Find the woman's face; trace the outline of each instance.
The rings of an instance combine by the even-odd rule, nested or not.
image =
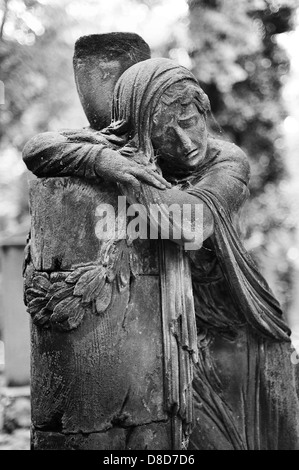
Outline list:
[[[168,166],[180,169],[191,169],[196,167],[202,162],[205,157],[207,148],[207,132],[205,116],[199,112],[193,100],[195,99],[186,97],[168,104],[162,104],[156,114],[152,130],[152,142],[154,147],[162,161]]]

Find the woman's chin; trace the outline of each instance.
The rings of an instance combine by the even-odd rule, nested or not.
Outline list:
[[[189,172],[194,170],[203,162],[204,158],[200,155],[196,154],[190,158],[180,159],[181,160],[176,159],[168,160],[164,159],[160,159],[160,164],[162,171],[167,173],[174,174],[184,172]]]
[[[194,157],[184,161],[184,164],[185,168],[191,169],[195,169],[196,168],[200,165],[203,160],[204,159],[200,156],[198,155],[194,156]]]

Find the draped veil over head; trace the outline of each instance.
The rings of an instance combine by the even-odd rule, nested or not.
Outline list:
[[[148,160],[143,163],[151,162],[154,158],[151,140],[151,134],[153,122],[153,118],[156,108],[160,101],[162,96],[169,87],[184,80],[188,80],[195,85],[194,89],[194,100],[199,110],[206,114],[210,109],[209,99],[200,87],[195,77],[189,70],[169,59],[161,58],[144,60],[132,66],[124,72],[118,81],[115,88],[112,111],[112,124],[107,128],[106,132],[119,136],[126,136],[124,143],[128,140],[128,144],[122,153],[133,153],[145,156]]]

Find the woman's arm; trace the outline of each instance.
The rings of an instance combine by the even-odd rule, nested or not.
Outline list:
[[[141,204],[146,210],[140,212],[140,218],[146,212],[146,221],[150,226],[150,234],[152,229],[155,234],[157,233],[154,227],[158,227],[159,234],[162,239],[169,239],[189,250],[196,250],[201,248],[203,241],[211,236],[214,230],[214,222],[212,214],[206,204],[197,197],[175,188],[167,189],[162,191],[148,185],[141,184],[138,194],[130,188],[122,186],[122,191],[130,204]],[[138,205],[135,209],[138,210]]]
[[[28,169],[33,172],[36,176],[41,177],[72,176],[83,177],[89,179],[93,179],[96,177],[95,164],[97,157],[105,147],[104,142],[93,142],[85,136],[85,139],[80,133],[78,138],[70,137],[58,132],[45,132],[34,137],[26,144],[23,150],[23,159]]]
[[[23,158],[25,163],[29,170],[39,177],[56,177],[71,176],[89,179],[89,180],[117,182],[124,184],[131,184],[135,190],[139,190],[139,180],[163,190],[164,189],[171,186],[161,175],[138,164],[130,160],[111,148],[111,145],[102,134],[86,130],[78,130],[80,131],[50,132],[40,134],[30,140],[23,149]]]

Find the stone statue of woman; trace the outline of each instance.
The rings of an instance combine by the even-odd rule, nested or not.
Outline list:
[[[149,210],[150,204],[188,204],[195,211],[196,204],[203,207],[203,245],[183,255],[190,260],[197,333],[198,360],[194,368],[193,389],[194,419],[188,449],[248,450],[271,449],[299,449],[299,412],[294,371],[290,358],[290,332],[277,301],[243,245],[235,228],[236,217],[248,195],[249,169],[247,158],[237,146],[212,135],[208,128],[210,109],[209,100],[190,71],[167,59],[148,59],[132,66],[121,75],[114,90],[111,125],[99,131],[89,129],[42,134],[31,140],[24,149],[24,162],[39,177],[74,176],[99,182],[108,180],[118,184],[119,194],[125,194],[131,203],[140,202]],[[173,239],[171,243],[184,244],[185,239],[177,240]]]

